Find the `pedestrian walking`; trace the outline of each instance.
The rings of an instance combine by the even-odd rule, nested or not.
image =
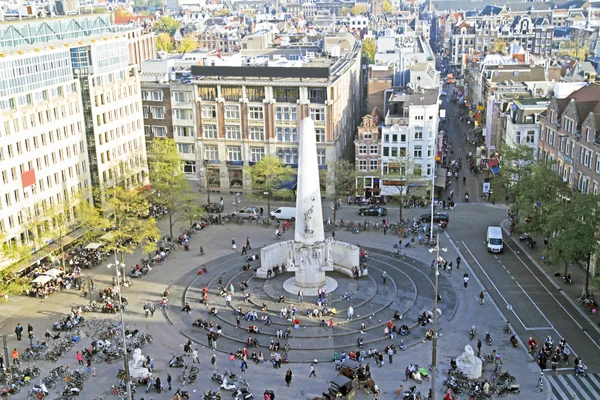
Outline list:
[[[290,368],[288,368],[286,372],[285,377],[286,386],[290,387],[292,380],[292,372]]]
[[[145,303],[143,307],[143,309],[145,314],[145,318],[149,318],[148,317],[150,313],[150,308],[149,303]]]
[[[83,358],[81,351],[77,351],[76,356],[77,360],[79,365],[84,365]]]
[[[316,371],[314,367],[314,364],[311,364],[310,369],[310,371],[309,378],[314,377],[316,378]]]
[[[479,295],[479,304],[482,305],[484,304],[484,294],[482,290]]]
[[[235,238],[232,238],[232,242],[231,240],[232,245],[232,249],[235,250],[236,250],[237,247],[236,244]]]
[[[172,389],[172,377],[170,373],[168,373],[167,376],[168,390],[171,391]]]
[[[393,356],[394,352],[393,349],[389,348],[388,351],[388,360],[391,365],[393,362]]]
[[[303,290],[301,287],[298,291],[298,301],[299,303],[303,303]]]
[[[153,317],[155,312],[155,308],[152,303],[149,303],[149,306],[150,316]]]
[[[456,259],[456,269],[459,269],[460,268],[460,264],[462,260],[460,256],[459,255]]]
[[[467,275],[463,277],[464,285],[464,289],[467,289],[468,285],[469,279],[468,275]]]
[[[28,335],[28,336],[30,343],[30,347],[33,347],[33,342],[34,336],[32,332],[31,331]]]
[[[241,327],[241,322],[239,314],[236,317],[236,329],[240,329]]]
[[[242,359],[241,366],[240,364],[241,371],[242,373],[246,373],[247,368],[247,364],[246,360]]]
[[[229,356],[229,365],[231,366],[235,366],[236,364],[235,357],[233,353],[230,353]]]
[[[12,361],[13,365],[19,365],[21,364],[19,358],[19,353],[17,349],[15,348],[12,353]]]
[[[91,277],[89,281],[90,285],[90,290],[93,291],[94,289],[94,279],[92,278]]]
[[[82,286],[82,292],[84,297],[87,297],[88,292],[88,288],[87,284],[84,283]]]
[[[252,249],[250,244],[250,240],[248,236],[246,239],[246,249],[248,250]]]
[[[198,354],[198,350],[196,347],[192,352],[192,357],[193,363],[200,363],[199,361]]]
[[[335,231],[332,230],[331,235],[331,236],[335,241]]]
[[[387,280],[388,275],[387,274],[385,270],[382,275],[383,284],[385,285]]]
[[[481,350],[482,344],[481,339],[478,339],[477,344],[478,352],[482,351]]]
[[[19,340],[20,341],[22,337],[23,327],[18,323],[15,329],[15,333],[18,341]]]
[[[217,348],[217,336],[215,335],[211,335],[212,339],[212,346],[213,350],[216,350]]]
[[[92,363],[91,359],[88,359],[87,362],[87,373],[90,374],[91,374],[92,370]]]
[[[347,312],[347,320],[352,320],[353,316],[353,313],[354,311],[352,306],[349,306]]]
[[[408,382],[410,378],[411,373],[409,368],[408,365],[405,369],[405,378],[406,382]]]
[[[214,353],[211,358],[210,364],[211,362],[211,368],[216,371],[217,369],[216,359],[216,355]]]
[[[223,287],[223,281],[222,277],[220,277],[218,283],[218,290],[220,291]]]
[[[4,358],[0,353],[0,371],[4,371],[5,369],[4,362]]]
[[[384,364],[384,356],[383,352],[380,352],[378,356],[379,365],[380,369]]]
[[[384,225],[383,228],[384,236],[388,235],[387,234],[387,229],[388,229],[387,225]]]
[[[247,255],[247,252],[246,247],[244,244],[242,247],[241,253],[242,257],[243,255]]]

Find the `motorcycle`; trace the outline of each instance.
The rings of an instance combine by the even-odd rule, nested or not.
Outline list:
[[[513,346],[514,347],[518,347],[518,342],[515,335],[512,335],[510,339],[511,343]]]
[[[76,386],[71,384],[67,384],[65,387],[65,388],[62,393],[62,396],[77,396],[79,395],[81,390],[80,388]]]
[[[423,381],[424,380],[429,381],[430,379],[429,374],[426,368],[422,367],[420,367],[419,366],[418,371]]]
[[[220,387],[221,389],[229,391],[232,391],[237,389],[237,385],[232,381],[228,380],[227,377],[225,377]]]
[[[588,367],[584,364],[581,361],[575,368],[575,375],[578,376],[587,376],[587,375],[586,371]]]
[[[183,400],[189,400],[190,398],[189,392],[179,389],[175,392],[175,396],[173,397],[177,398],[177,396]]]
[[[562,275],[562,279],[564,283],[568,283],[568,284],[572,283],[572,277],[570,271],[569,273]]]
[[[504,330],[506,334],[511,334],[512,332],[512,330],[510,322],[507,319],[506,324],[506,325],[504,329]]]
[[[521,390],[520,389],[520,385],[516,384],[508,384],[499,389],[498,393],[497,393],[499,397],[503,397],[507,395],[508,393],[519,394]]]
[[[410,377],[414,380],[419,384],[421,384],[423,380],[423,379],[419,370],[416,370],[414,373],[413,371]]]
[[[232,397],[233,397],[237,400],[252,400],[253,398],[253,394],[246,388],[238,388],[232,393]]]
[[[467,202],[468,204],[469,199],[469,195],[467,194],[465,194],[464,198],[465,202]]]
[[[469,339],[472,341],[473,340],[476,333],[476,327],[474,326],[473,325],[469,332]]]
[[[402,399],[405,400],[421,400],[421,394],[417,389],[415,385],[414,385],[409,388],[409,390],[404,392],[403,395]]]
[[[40,385],[34,385],[31,390],[30,388],[29,394],[30,396],[34,396],[38,398],[39,399],[45,397],[49,395],[49,391],[47,390],[46,385],[42,382],[41,381]]]
[[[212,375],[211,380],[212,380],[221,384],[223,383],[223,376],[216,371],[214,371]]]
[[[492,346],[493,342],[491,335],[489,331],[487,331],[485,337],[485,339],[488,345],[491,346]]]
[[[219,391],[218,391],[209,390],[205,392],[203,396],[203,400],[221,400],[221,395]]]
[[[185,362],[184,361],[183,356],[176,356],[172,354],[172,357],[169,362],[169,367],[174,368],[182,368],[185,366]]]

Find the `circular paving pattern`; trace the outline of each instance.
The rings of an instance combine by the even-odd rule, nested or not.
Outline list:
[[[258,339],[259,347],[248,351],[262,351],[266,359],[270,356],[269,344],[271,340],[279,340],[281,348],[287,343],[290,347],[289,356],[290,362],[330,361],[334,352],[348,351],[356,348],[358,336],[363,339],[363,348],[375,347],[379,348],[388,343],[398,344],[403,339],[405,346],[421,343],[425,330],[431,328],[418,326],[416,322],[422,311],[432,311],[434,293],[433,272],[428,266],[412,260],[404,261],[393,258],[390,254],[369,249],[369,275],[355,279],[336,272],[328,273],[328,281],[333,284],[327,289],[328,307],[336,310],[334,315],[322,318],[327,321],[333,320],[334,328],[324,327],[321,319],[307,316],[309,310],[318,309],[316,291],[305,290],[302,304],[297,297],[297,289],[290,286],[293,280],[293,273],[283,273],[266,280],[253,277],[253,271],[241,271],[243,260],[239,254],[232,254],[204,264],[208,272],[202,275],[183,277],[172,289],[172,294],[181,296],[181,303],[190,302],[192,313],[181,312],[181,305],[170,304],[166,311],[168,319],[181,333],[204,346],[208,346],[207,330],[191,326],[196,318],[212,321],[214,326],[220,326],[222,333],[217,342],[217,350],[231,352],[246,347],[249,336]],[[439,282],[439,292],[442,299],[438,305],[441,311],[440,328],[453,316],[457,303],[456,294],[449,281],[442,275]],[[396,311],[403,318],[392,322],[398,327],[406,323],[411,329],[411,335],[392,340],[384,336],[385,327]],[[243,315],[250,311],[256,312],[259,320],[253,321],[241,320],[238,329],[235,312],[240,307]],[[281,316],[281,310],[295,307],[297,311],[296,318],[301,321],[296,330],[291,320]],[[219,280],[225,288],[234,287],[231,304],[226,305],[226,297],[219,295]],[[199,303],[205,287],[209,293],[208,305]],[[277,331],[291,330],[289,339],[277,338]],[[259,334],[248,332],[248,325],[258,325]],[[351,305],[354,311],[352,320],[347,319],[347,310]],[[263,324],[261,318],[265,314],[271,321],[270,325]],[[214,307],[218,314],[209,318],[209,310]],[[242,282],[246,282],[248,286],[244,292],[239,289]],[[367,334],[360,335],[361,324],[366,327]],[[382,278],[384,270],[389,277],[384,285]],[[282,294],[286,297],[283,303],[277,302]],[[345,298],[346,291],[350,294],[350,299]],[[251,298],[245,302],[246,294]]]
[[[292,277],[284,281],[283,285],[283,289],[287,292],[296,296],[299,291],[300,287],[296,285],[295,277]],[[337,289],[338,285],[337,281],[330,276],[326,276],[325,285],[321,287],[327,293],[332,293]],[[318,288],[305,288],[302,293],[306,296],[318,296]]]

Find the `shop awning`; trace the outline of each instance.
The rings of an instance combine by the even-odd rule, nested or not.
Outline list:
[[[281,187],[281,189],[293,190],[296,188],[297,184],[297,175],[295,175],[292,179],[286,182],[283,182],[280,187]]]
[[[491,167],[490,170],[492,173],[492,174],[496,175],[500,174],[500,166],[493,166],[495,167]]]
[[[46,275],[39,275],[39,276],[35,278],[32,282],[33,283],[40,284],[44,284],[52,280],[54,278]]]
[[[111,232],[109,232],[100,237],[100,240],[103,240],[108,242],[112,241],[115,237],[115,235]]]
[[[100,243],[91,243],[86,246],[85,245],[85,249],[96,250],[104,245]]]
[[[44,272],[44,275],[54,278],[64,273],[62,270],[56,269],[54,268]]]
[[[447,170],[446,168],[437,167],[436,170],[436,175],[434,185],[437,187],[446,188]]]

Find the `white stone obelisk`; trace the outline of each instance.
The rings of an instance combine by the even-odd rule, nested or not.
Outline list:
[[[315,287],[321,285],[325,282],[324,253],[324,235],[319,173],[316,144],[316,134],[313,120],[305,117],[300,123],[298,174],[296,195],[295,248],[296,258],[296,284],[301,287]]]

